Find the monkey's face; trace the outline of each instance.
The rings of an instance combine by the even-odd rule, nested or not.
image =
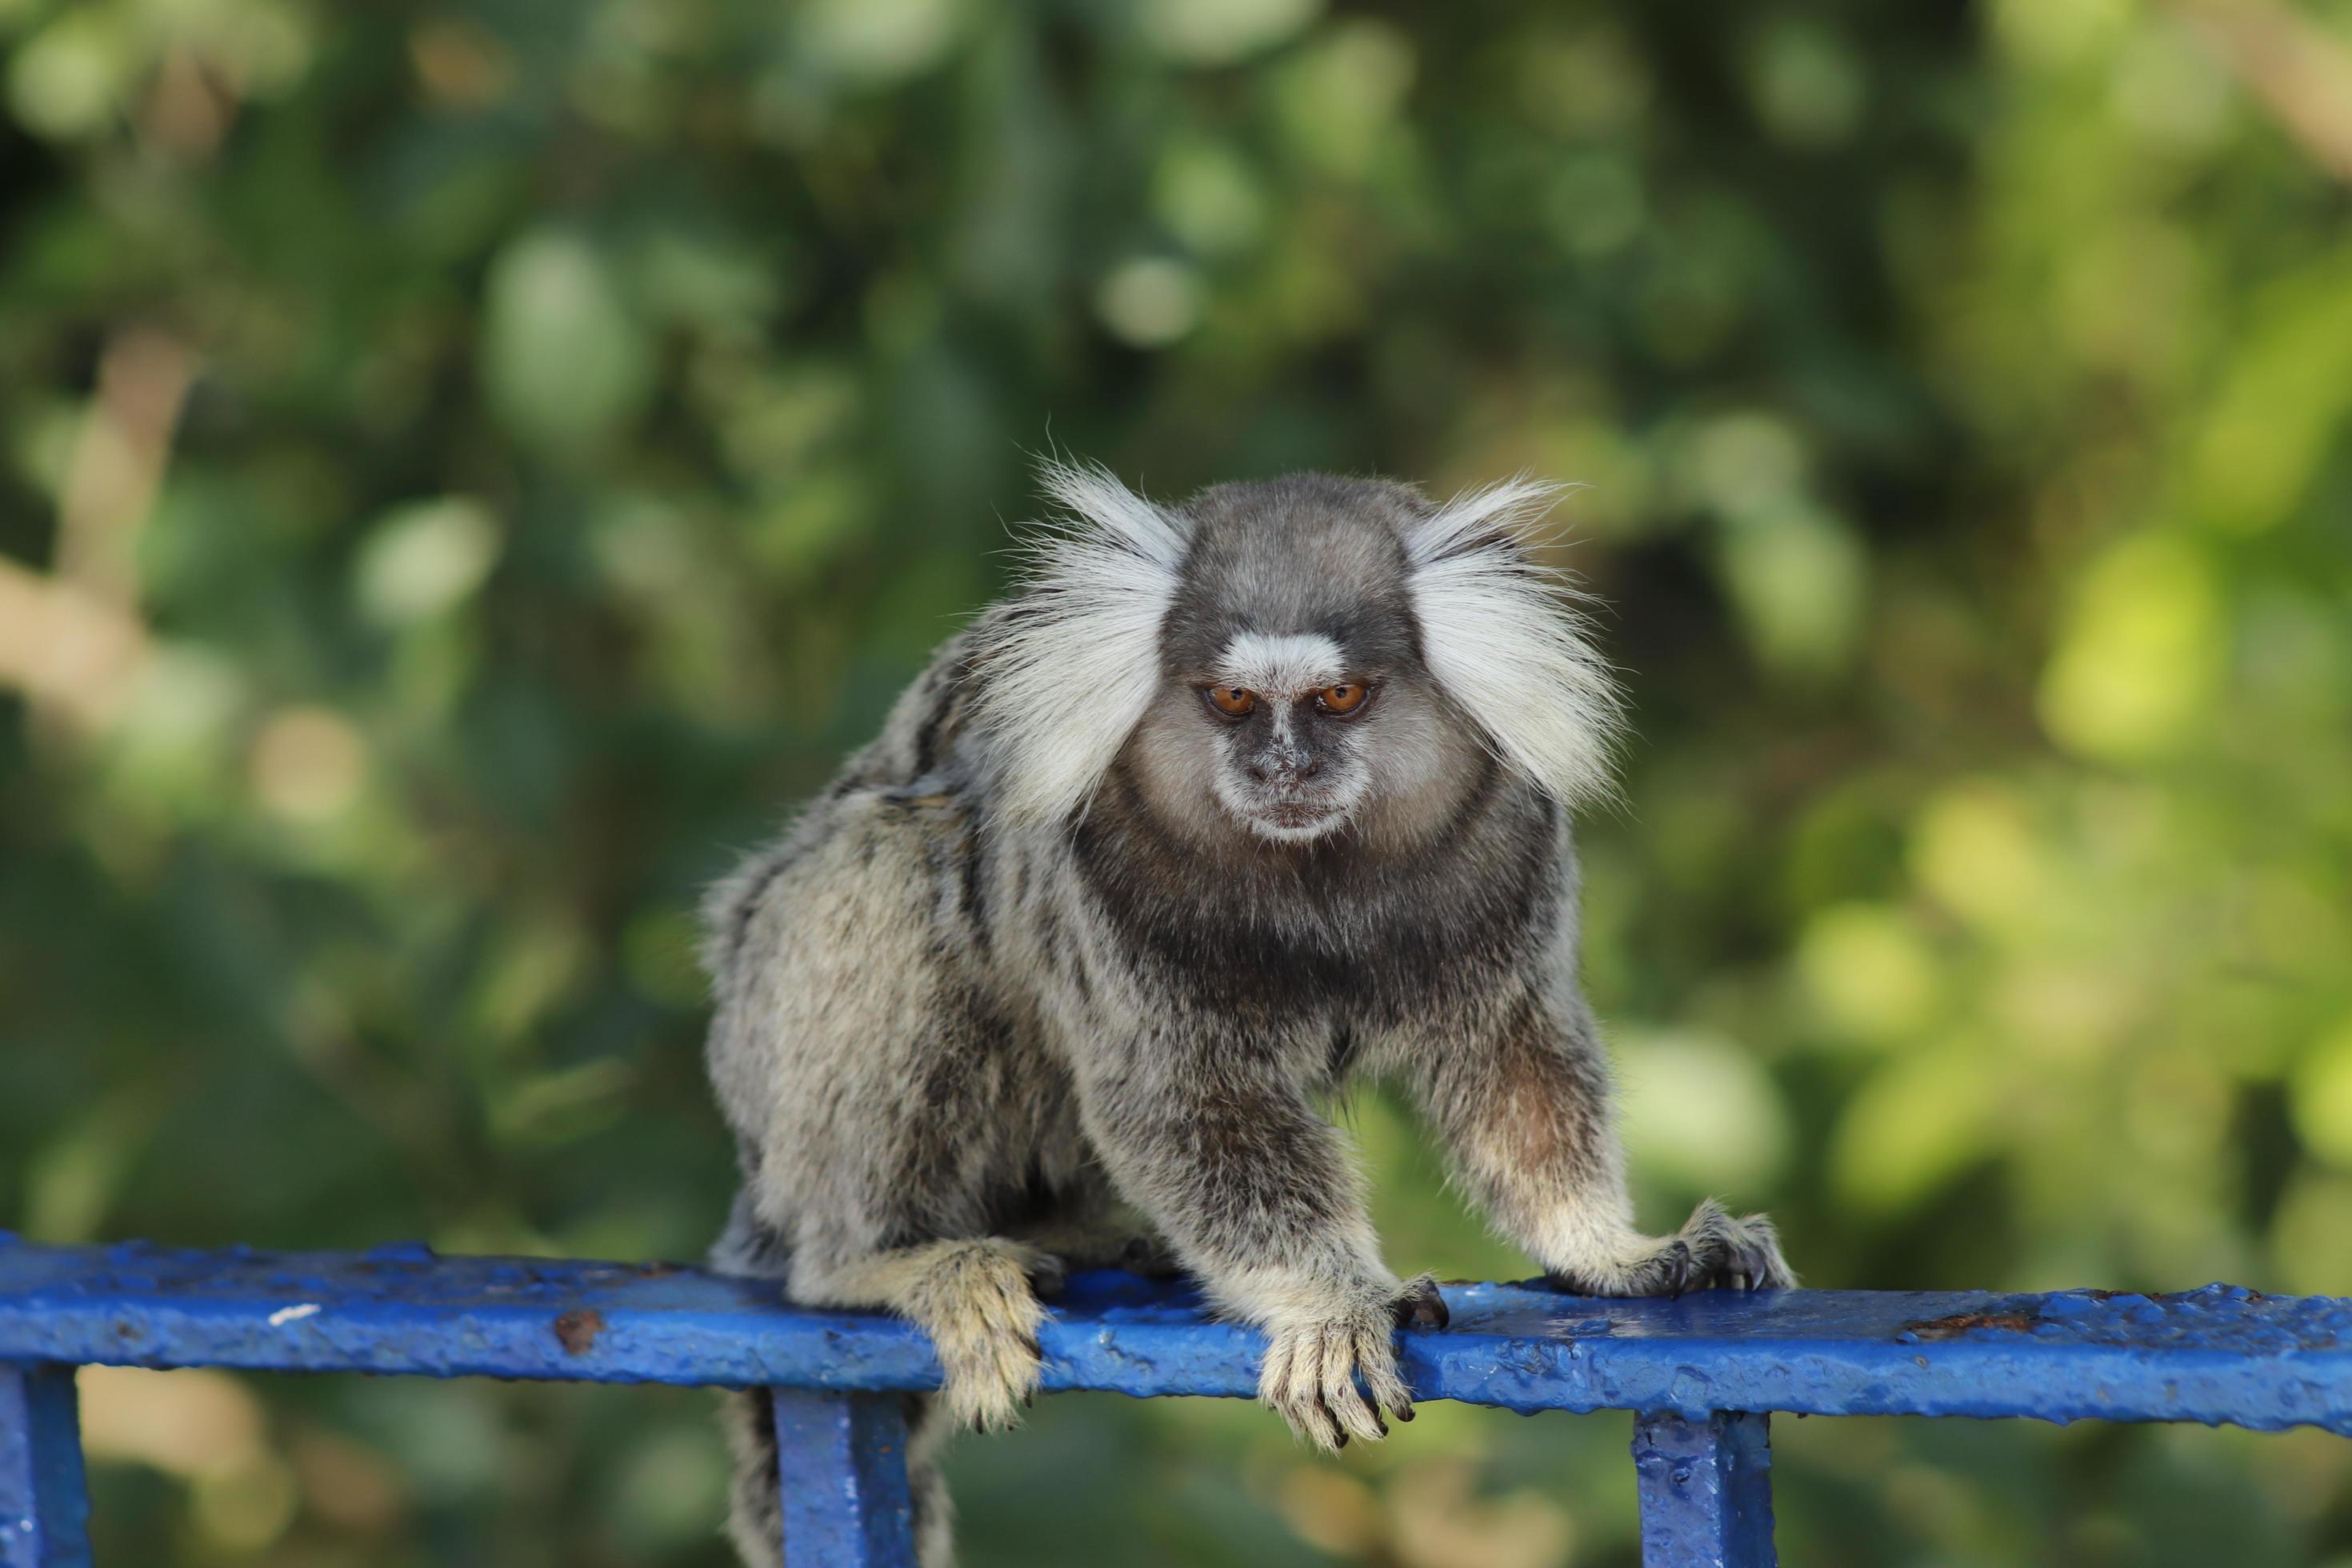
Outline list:
[[[1485,773],[1485,752],[1472,725],[1441,693],[1423,660],[1400,535],[1409,499],[1387,487],[1336,483],[1327,489],[1295,487],[1271,504],[1262,490],[1211,490],[1194,501],[1186,580],[1161,629],[1163,685],[1139,728],[1129,755],[1147,803],[1197,842],[1313,843],[1347,828],[1381,847],[1405,847],[1437,830]]]
[[[1383,659],[1356,654],[1324,633],[1244,633],[1234,636],[1213,661],[1172,674],[1140,728],[1129,754],[1145,799],[1159,816],[1206,847],[1237,838],[1300,846],[1346,829],[1382,849],[1407,849],[1437,832],[1485,776],[1489,762],[1474,731],[1409,658]]]
[[[1227,646],[1212,677],[1196,689],[1215,758],[1208,773],[1215,799],[1241,826],[1270,840],[1304,842],[1345,824],[1361,803],[1372,779],[1365,731],[1383,692],[1368,672],[1352,668],[1343,650],[1327,637],[1310,633],[1274,637],[1245,632]]]

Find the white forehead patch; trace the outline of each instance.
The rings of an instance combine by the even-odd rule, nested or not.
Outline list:
[[[1222,681],[1269,695],[1291,696],[1339,682],[1347,673],[1343,651],[1329,637],[1313,634],[1268,635],[1243,632],[1233,638],[1217,660],[1217,672]]]

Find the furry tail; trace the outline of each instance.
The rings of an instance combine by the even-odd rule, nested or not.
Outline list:
[[[732,1468],[726,1531],[746,1568],[782,1568],[782,1523],[779,1493],[778,1458],[773,1400],[765,1390],[721,1394],[719,1418]]]

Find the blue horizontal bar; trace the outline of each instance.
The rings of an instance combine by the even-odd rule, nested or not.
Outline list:
[[[2230,1423],[2265,1430],[2308,1424],[2352,1433],[2352,1300],[2278,1297],[2218,1285],[2173,1295],[1793,1291],[1628,1301],[1565,1297],[1536,1285],[1448,1285],[1451,1328],[1402,1333],[1402,1366],[1417,1394],[1517,1410],[1761,1411]],[[891,1317],[785,1307],[772,1284],[670,1266],[438,1256],[413,1244],[352,1255],[186,1251],[135,1243],[89,1249],[30,1247],[0,1234],[0,1361],[398,1373],[747,1387],[914,1389],[937,1385],[940,1368],[920,1331]],[[1191,1289],[1105,1272],[1075,1278],[1041,1331],[1046,1389],[1246,1396],[1263,1342],[1252,1330],[1206,1321]]]

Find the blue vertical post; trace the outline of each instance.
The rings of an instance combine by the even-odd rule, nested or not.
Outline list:
[[[22,1365],[0,1364],[0,1568],[91,1568],[87,1529],[89,1510],[72,1366],[50,1364]]]
[[[1769,1471],[1769,1415],[1719,1410],[1696,1422],[1670,1413],[1643,1414],[1636,1417],[1633,1449],[1638,1472],[1643,1568],[1775,1568]]]
[[[915,1562],[903,1395],[779,1389],[773,1390],[785,1568],[912,1568]]]

